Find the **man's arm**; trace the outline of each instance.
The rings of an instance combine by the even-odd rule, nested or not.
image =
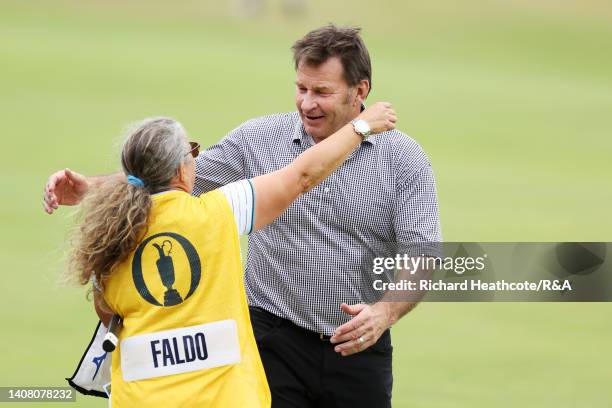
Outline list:
[[[345,356],[360,352],[375,344],[384,332],[397,322],[401,318],[415,308],[425,294],[425,291],[417,290],[405,290],[401,291],[386,291],[381,300],[371,305],[363,304],[350,305],[342,303],[340,307],[343,312],[354,317],[349,322],[337,328],[331,339],[331,343],[336,344],[335,351]],[[419,268],[415,271],[409,271],[405,269],[398,270],[395,276],[394,282],[414,282],[418,289],[420,279],[428,279],[434,271],[426,268]],[[416,256],[415,258],[427,259]]]
[[[230,133],[223,139],[200,154],[196,159],[196,175],[194,189],[194,194],[198,195],[215,189],[223,185],[245,178],[241,126]],[[108,175],[88,177],[65,168],[56,172],[49,177],[44,190],[43,204],[44,210],[50,215],[62,205],[78,205],[90,189],[94,189],[106,181],[114,177],[125,178],[124,174],[120,172]]]
[[[121,173],[117,173],[109,175],[87,177],[81,174],[74,172],[69,169],[65,169],[52,174],[45,185],[43,201],[43,207],[48,214],[52,214],[61,205],[76,205],[80,203],[90,188],[95,188],[104,182],[112,178],[117,177],[124,178],[125,176]]]
[[[441,238],[435,181],[431,167],[429,163],[416,172],[411,172],[404,168],[399,170],[397,188],[397,200],[395,204],[394,227],[398,244],[406,248],[417,248],[417,253],[408,253],[414,257],[438,257],[437,243],[441,242]],[[337,328],[331,342],[337,344],[335,351],[345,356],[362,351],[374,344],[384,332],[415,307],[424,293],[411,291],[398,294],[386,292],[381,301],[372,305],[360,304],[353,305],[341,304],[341,310],[354,317],[348,322]],[[395,278],[396,283],[404,279],[416,282],[429,276],[432,271],[425,268],[421,268],[411,274],[404,270],[400,271]],[[433,244],[428,246],[428,242]]]

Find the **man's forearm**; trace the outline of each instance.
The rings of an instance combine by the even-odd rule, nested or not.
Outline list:
[[[426,291],[418,289],[421,286],[417,283],[423,279],[428,279],[434,271],[424,268],[419,268],[413,271],[406,269],[397,270],[394,281],[395,283],[408,282],[415,282],[414,290],[407,289],[399,290],[387,290],[381,299],[376,305],[384,309],[390,322],[389,326],[393,325],[401,318],[415,308],[425,295]]]
[[[375,307],[379,307],[385,310],[385,314],[387,315],[388,325],[390,327],[416,307],[419,302],[410,302],[390,301],[386,301],[383,299],[374,305]]]
[[[87,178],[88,186],[88,190],[95,189],[97,188],[106,182],[114,179],[121,180],[127,178],[123,172],[116,172],[118,173],[107,174],[109,175],[89,176]]]

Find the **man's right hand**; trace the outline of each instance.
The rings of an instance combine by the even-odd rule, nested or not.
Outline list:
[[[75,205],[81,202],[90,187],[90,183],[86,177],[69,169],[65,169],[57,172],[51,175],[48,180],[44,190],[44,196],[43,205],[45,210],[48,214],[52,214],[60,205]]]

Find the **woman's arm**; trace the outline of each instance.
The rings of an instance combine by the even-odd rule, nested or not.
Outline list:
[[[95,310],[98,316],[104,325],[105,325],[107,328],[111,319],[114,314],[106,303],[101,293],[96,289],[93,290],[94,298],[94,302]]]
[[[301,154],[290,164],[280,170],[257,177],[252,180],[255,191],[255,209],[254,230],[265,227],[284,212],[294,200],[320,183],[345,161],[351,153],[363,140],[361,136],[355,132],[351,123],[349,123],[327,138]],[[396,117],[390,103],[379,102],[364,110],[357,119],[362,119],[369,123],[372,133],[378,133],[395,128]]]

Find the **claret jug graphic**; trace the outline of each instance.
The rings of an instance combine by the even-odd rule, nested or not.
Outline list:
[[[156,306],[169,307],[179,305],[189,298],[198,287],[200,283],[202,266],[200,258],[194,246],[184,236],[171,232],[166,232],[153,235],[144,240],[137,248],[132,263],[132,275],[135,288],[143,299]]]
[[[166,292],[164,294],[164,306],[173,306],[179,304],[183,301],[177,290],[172,287],[175,281],[174,263],[171,256],[172,248],[172,243],[168,240],[164,240],[161,246],[157,243],[153,243],[152,246],[156,248],[159,254],[159,259],[155,262],[163,284],[166,288]],[[164,252],[164,247],[168,247],[167,254]]]

